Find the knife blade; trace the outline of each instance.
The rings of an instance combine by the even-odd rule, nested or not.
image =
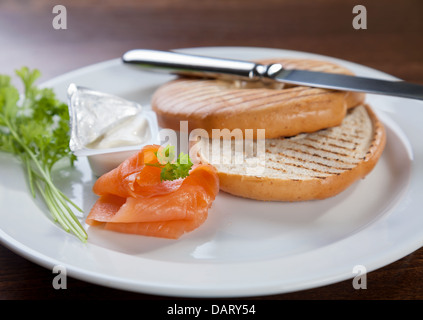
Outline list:
[[[277,63],[268,65],[264,65],[249,61],[226,59],[166,51],[142,49],[134,49],[122,54],[122,61],[127,64],[134,64],[147,71],[158,72],[185,76],[214,78],[237,79],[252,81],[276,81],[289,84],[345,91],[352,91],[400,97],[412,99],[423,100],[423,85],[402,81],[391,81],[332,73],[327,73],[304,70],[290,69],[285,69],[282,64]]]

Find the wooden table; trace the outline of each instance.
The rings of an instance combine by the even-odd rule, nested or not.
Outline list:
[[[139,48],[166,49],[207,46],[249,46],[279,48],[311,52],[348,60],[372,67],[412,82],[423,83],[423,2],[419,0],[387,1],[348,1],[326,0],[313,1],[303,0],[291,1],[264,0],[256,1],[238,0],[214,1],[178,0],[133,1],[129,0],[111,1],[59,1],[67,10],[67,30],[57,30],[52,27],[54,1],[44,0],[21,1],[3,0],[0,4],[0,72],[9,74],[23,65],[39,68],[43,72],[42,81],[80,67],[118,57],[128,49]],[[52,286],[53,273],[15,254],[4,246],[0,246],[0,299],[91,299],[160,299],[164,298],[112,289],[69,278],[66,290],[54,290]],[[251,298],[256,299],[423,299],[423,248],[398,261],[367,275],[367,289],[355,290],[350,280],[324,287],[286,294]],[[353,14],[352,9],[357,4],[365,5],[367,12],[367,29],[357,30],[352,27]]]

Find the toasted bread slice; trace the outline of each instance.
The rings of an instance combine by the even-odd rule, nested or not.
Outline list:
[[[202,139],[194,145],[197,149],[193,157],[198,155],[201,162],[211,163],[218,170],[221,190],[238,196],[260,200],[289,201],[296,201],[328,198],[341,192],[357,180],[367,175],[373,168],[382,154],[385,144],[385,128],[368,105],[362,105],[349,110],[341,125],[331,128],[287,138],[267,139],[253,142],[255,151],[249,155],[246,151],[246,140],[240,152],[236,150],[236,140],[231,141],[228,149],[224,150],[224,143],[220,143],[220,139]],[[260,155],[264,157],[261,162]]]
[[[365,97],[364,93],[358,93],[337,91],[299,86],[288,86],[278,83],[227,81],[208,79],[180,78],[169,82],[157,89],[152,98],[152,108],[157,114],[159,125],[164,128],[179,130],[181,121],[188,121],[189,130],[200,128],[204,129],[211,135],[213,129],[227,129],[231,130],[238,128],[242,130],[251,129],[255,132],[259,129],[265,129],[265,138],[273,138],[284,136],[291,136],[306,132],[311,132],[339,125],[344,117],[347,109],[363,103]],[[329,62],[299,59],[270,59],[259,61],[261,63],[282,63],[286,69],[294,68],[345,74],[353,74],[348,69]]]

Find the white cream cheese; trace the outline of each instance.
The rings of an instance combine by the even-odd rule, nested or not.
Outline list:
[[[138,115],[131,116],[113,126],[92,142],[86,145],[86,147],[94,149],[105,149],[126,146],[140,145],[151,139],[151,134],[148,121],[142,114],[136,114]]]
[[[123,98],[81,87],[71,84],[68,89],[68,102],[71,124],[71,131],[70,148],[76,156],[87,156],[93,173],[98,176],[113,169],[127,158],[141,149],[144,145],[157,143],[158,135],[158,128],[156,114],[152,111],[143,109],[141,105]]]

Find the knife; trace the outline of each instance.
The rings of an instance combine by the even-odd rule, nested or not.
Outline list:
[[[264,65],[249,61],[218,58],[167,51],[140,49],[134,49],[123,54],[122,59],[123,63],[139,65],[143,70],[178,75],[196,77],[239,79],[253,81],[276,81],[289,84],[345,91],[353,91],[423,100],[423,85],[400,81],[390,81],[339,74],[292,69],[286,69],[279,63]]]

